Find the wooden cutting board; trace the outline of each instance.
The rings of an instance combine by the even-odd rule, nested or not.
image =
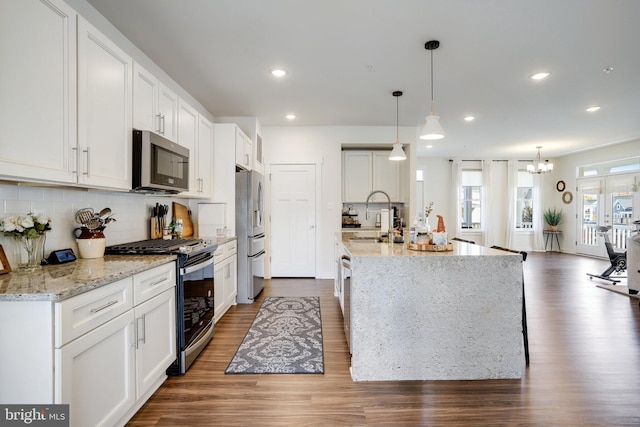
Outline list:
[[[194,233],[194,229],[193,224],[191,218],[191,212],[188,207],[179,203],[173,202],[173,214],[176,220],[182,219],[183,225],[183,238],[192,237]]]

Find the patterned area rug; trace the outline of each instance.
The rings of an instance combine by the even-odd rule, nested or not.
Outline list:
[[[324,374],[323,347],[319,297],[266,297],[254,321],[226,370],[225,374],[298,373]]]

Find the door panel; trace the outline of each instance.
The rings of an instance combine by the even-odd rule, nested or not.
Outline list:
[[[271,277],[315,277],[316,239],[316,220],[315,216],[316,204],[316,175],[315,165],[272,165],[271,174]]]
[[[636,181],[633,174],[623,174],[596,178],[578,179],[578,226],[577,235],[578,239],[576,253],[602,257],[607,257],[603,237],[597,233],[597,226],[611,226],[608,235],[614,247],[620,250],[626,250],[626,241],[634,229],[633,222],[635,216],[636,192],[632,191]]]

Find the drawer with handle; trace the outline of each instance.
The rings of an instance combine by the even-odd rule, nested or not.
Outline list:
[[[54,304],[55,324],[59,325],[55,330],[54,345],[58,348],[127,311],[133,307],[133,278],[129,277]]]
[[[226,247],[226,252],[228,256],[232,255],[237,253],[237,240],[232,240],[226,244],[227,248]]]
[[[157,295],[172,287],[176,286],[176,265],[174,261],[137,274],[133,276],[134,285],[134,305],[137,305]]]

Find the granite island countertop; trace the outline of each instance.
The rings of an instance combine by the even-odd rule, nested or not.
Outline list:
[[[341,232],[335,239],[350,256],[350,279],[344,282],[345,304],[349,304],[348,316],[351,356],[351,374],[354,381],[449,380],[505,379],[522,378],[525,367],[523,336],[523,320],[522,255],[463,242],[453,241],[453,251],[432,252],[411,250],[403,243],[381,243],[353,238],[376,237],[377,232]]]
[[[88,259],[81,259],[65,264],[44,266],[35,272],[13,272],[0,276],[0,301],[48,301],[57,302],[108,284],[143,271],[177,260],[176,255],[106,255],[102,258]]]
[[[453,247],[453,251],[440,251],[436,252],[415,250],[409,249],[407,243],[379,243],[358,241],[357,238],[374,238],[379,236],[381,232],[375,231],[362,231],[356,232],[352,231],[335,233],[337,238],[348,252],[353,256],[360,257],[446,257],[469,256],[504,256],[508,254],[512,256],[522,256],[515,254],[510,254],[503,251],[464,242],[452,241]]]

